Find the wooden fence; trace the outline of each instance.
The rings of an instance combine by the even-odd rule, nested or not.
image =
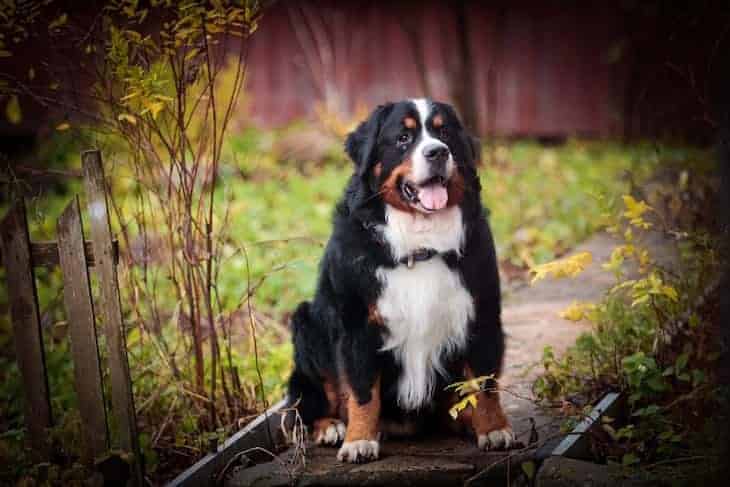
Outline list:
[[[120,482],[119,475],[128,477],[132,485],[143,486],[143,475],[117,277],[118,250],[111,231],[103,166],[99,151],[86,151],[82,156],[91,237],[91,241],[85,241],[78,195],[71,200],[57,222],[57,242],[31,242],[23,199],[16,201],[0,224],[0,245],[6,278],[17,360],[24,388],[26,430],[32,451],[38,461],[48,460],[52,454],[47,430],[53,423],[34,268],[60,266],[63,275],[64,299],[69,327],[75,386],[81,419],[83,460],[90,465],[102,458],[119,458],[107,453],[118,449],[129,455],[131,469],[106,481]],[[102,321],[106,340],[111,394],[111,412],[117,434],[111,436],[108,424],[96,327],[97,316]],[[96,307],[92,297],[89,271],[92,267],[100,284],[100,301]]]

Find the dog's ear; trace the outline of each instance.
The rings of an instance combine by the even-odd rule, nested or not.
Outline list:
[[[347,136],[345,143],[345,150],[355,164],[357,174],[361,176],[365,174],[369,167],[374,163],[375,151],[380,130],[385,120],[390,113],[393,107],[393,103],[388,103],[377,107],[366,120],[359,124],[357,128]]]

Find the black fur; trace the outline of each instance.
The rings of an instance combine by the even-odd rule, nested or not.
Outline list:
[[[382,105],[346,139],[345,150],[355,163],[355,170],[334,213],[333,232],[322,258],[316,295],[311,303],[301,303],[291,321],[295,354],[295,368],[289,383],[289,397],[292,402],[299,400],[299,411],[306,425],[327,414],[327,401],[323,387],[324,378],[346,377],[360,404],[370,401],[370,391],[377,377],[381,376],[381,416],[399,419],[405,415],[422,416],[434,410],[428,407],[416,413],[401,411],[396,404],[397,384],[400,371],[392,352],[381,352],[384,328],[368,324],[368,305],[377,301],[381,288],[375,269],[396,266],[385,242],[372,230],[375,225],[384,223],[385,204],[378,192],[381,183],[409,155],[408,148],[399,147],[396,140],[404,130],[402,119],[416,108],[410,101]],[[477,176],[473,140],[466,134],[450,106],[434,102],[433,107],[446,121],[448,136],[444,138],[464,179],[464,197],[460,204],[466,231],[463,256],[448,263],[449,267],[456,267],[475,302],[475,319],[469,325],[469,338],[466,348],[445,361],[453,376],[439,379],[437,392],[453,381],[462,380],[463,365],[468,364],[476,375],[499,374],[505,348],[500,317],[500,290],[495,249],[485,210],[480,199],[480,184]],[[378,176],[373,169],[377,162],[383,166]]]

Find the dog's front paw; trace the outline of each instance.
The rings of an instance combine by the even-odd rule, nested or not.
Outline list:
[[[477,438],[477,442],[479,449],[486,450],[495,450],[508,449],[515,444],[515,437],[510,425],[503,428],[494,430],[486,434],[479,434]]]
[[[322,419],[316,421],[314,425],[314,442],[318,445],[325,445],[334,446],[344,440],[346,432],[346,426],[342,421],[335,419]]]
[[[343,443],[337,455],[339,461],[353,463],[363,463],[378,459],[379,455],[379,442],[376,440],[357,440]]]

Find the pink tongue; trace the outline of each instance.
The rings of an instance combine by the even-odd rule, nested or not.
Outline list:
[[[447,189],[443,186],[436,184],[433,184],[419,188],[418,197],[422,205],[429,210],[438,210],[443,208],[446,206],[448,199]]]

